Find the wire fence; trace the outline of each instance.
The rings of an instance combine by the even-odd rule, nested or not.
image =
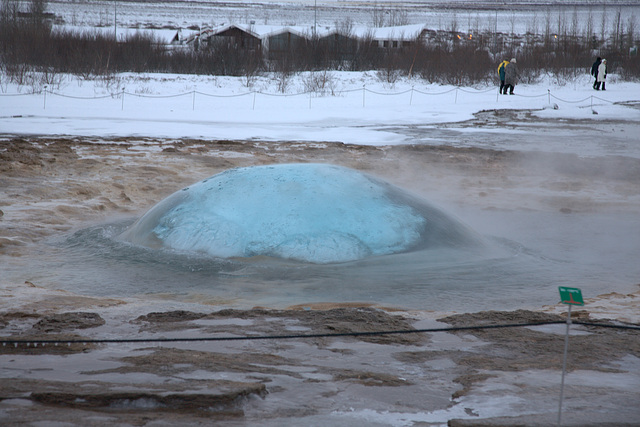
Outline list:
[[[2,346],[13,346],[17,348],[24,348],[50,345],[93,344],[145,343],[207,342],[220,341],[240,341],[273,340],[348,337],[364,337],[405,334],[452,332],[479,330],[530,327],[568,323],[562,320],[553,321],[484,325],[463,326],[440,328],[393,330],[385,331],[352,332],[305,334],[269,335],[235,336],[209,337],[146,338],[85,339],[68,339],[64,340],[54,339],[14,339],[6,337],[0,339]],[[640,326],[576,321],[571,321],[571,324],[603,328],[640,331]]]
[[[5,97],[28,97],[41,96],[43,100],[43,109],[47,109],[47,103],[52,101],[53,97],[83,101],[89,101],[111,99],[119,101],[120,109],[124,111],[127,104],[126,99],[154,100],[186,98],[191,101],[190,105],[178,104],[173,106],[190,109],[195,112],[197,106],[204,108],[211,106],[198,102],[207,99],[223,99],[248,98],[249,103],[242,104],[234,103],[235,107],[255,110],[257,105],[258,97],[269,98],[308,98],[308,108],[313,109],[313,101],[331,100],[334,105],[342,99],[347,106],[355,106],[360,104],[364,108],[373,105],[389,105],[387,98],[403,98],[393,105],[418,105],[417,97],[429,98],[453,95],[453,103],[458,104],[460,94],[473,96],[486,94],[496,90],[492,88],[481,90],[472,90],[468,88],[456,87],[439,92],[429,92],[413,88],[396,92],[381,92],[369,89],[364,84],[361,88],[349,89],[337,91],[306,91],[294,93],[272,93],[261,91],[250,91],[234,94],[220,94],[208,93],[196,90],[173,94],[144,94],[123,90],[103,95],[89,96],[83,96],[71,95],[45,88],[38,92],[26,93],[0,94],[0,98]],[[552,101],[572,105],[581,104],[592,107],[596,101],[613,104],[614,102],[595,95],[577,99],[567,99],[556,96],[548,89],[547,93],[533,94],[512,94],[517,97],[526,98],[546,98],[546,102],[551,105]],[[373,102],[371,96],[383,98]],[[496,103],[501,99],[500,94],[496,94]],[[361,100],[353,96],[361,93]],[[299,109],[301,105],[297,103],[293,107]],[[132,105],[133,109],[140,105]],[[221,105],[222,109],[227,106]]]

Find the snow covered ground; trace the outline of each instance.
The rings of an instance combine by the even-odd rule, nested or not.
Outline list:
[[[247,87],[241,78],[151,75],[121,75],[112,83],[64,78],[57,87],[41,90],[5,86],[0,100],[0,154],[8,153],[3,183],[0,246],[7,275],[0,277],[4,331],[14,337],[52,337],[38,329],[62,316],[71,317],[62,337],[200,336],[220,333],[268,334],[310,330],[303,316],[327,308],[361,306],[342,286],[322,291],[335,267],[293,280],[264,279],[247,269],[212,276],[152,261],[150,267],[131,273],[131,260],[75,243],[69,249],[50,244],[49,236],[61,238],[86,227],[117,216],[139,214],[170,193],[222,168],[270,162],[319,161],[355,165],[452,205],[471,206],[473,229],[513,240],[531,249],[510,259],[544,259],[529,285],[495,287],[495,280],[477,284],[479,269],[466,267],[458,290],[416,285],[416,277],[390,290],[365,288],[385,267],[372,262],[360,272],[373,271],[359,281],[344,283],[384,305],[384,295],[399,293],[418,304],[446,301],[453,310],[475,311],[482,303],[505,310],[505,300],[552,313],[566,313],[551,285],[539,286],[539,273],[555,287],[558,272],[589,285],[585,310],[592,318],[638,323],[638,290],[633,259],[637,246],[637,176],[640,84],[611,80],[606,92],[594,92],[588,75],[567,84],[518,85],[514,96],[497,95],[497,87],[458,88],[429,85],[419,81],[399,81],[390,87],[371,73],[335,73],[331,94],[305,93],[305,75],[292,79],[286,94],[278,92],[276,78],[262,76]],[[562,326],[523,331],[514,349],[514,331],[489,337],[435,333],[422,344],[383,344],[334,340],[328,346],[311,343],[196,345],[178,343],[158,346],[110,344],[97,349],[73,344],[69,354],[50,354],[49,346],[0,353],[3,394],[13,398],[0,401],[0,421],[79,425],[78,419],[98,424],[197,424],[203,420],[196,412],[180,412],[182,392],[209,401],[225,383],[261,385],[256,376],[265,379],[267,395],[242,401],[243,418],[219,419],[220,425],[325,425],[410,426],[420,423],[444,426],[451,418],[463,422],[550,424],[556,423]],[[570,355],[578,359],[566,379],[564,425],[633,424],[637,418],[638,362],[633,338],[575,327]],[[191,322],[180,318],[234,305],[228,295],[250,301],[284,303],[278,292],[306,308],[284,322],[271,312],[259,321],[232,317]],[[440,326],[441,310],[405,312],[417,328]],[[179,317],[170,323],[146,323],[138,318],[151,313]],[[104,326],[76,323],[77,312],[106,320]],[[101,398],[106,412],[82,406]],[[317,293],[330,304],[313,304],[310,294]],[[539,161],[513,155],[525,152],[541,155]],[[393,330],[397,325],[383,322],[376,327]],[[197,279],[212,290],[192,287]],[[505,359],[502,345],[515,350]],[[428,146],[442,147],[432,158]],[[51,399],[52,404],[42,405],[37,399]],[[321,317],[313,328],[328,324]],[[276,357],[276,370],[266,363]],[[225,280],[230,286],[220,295]]]
[[[353,144],[378,145],[422,143],[406,129],[424,129],[424,135],[435,125],[469,120],[481,110],[529,110],[539,119],[576,120],[596,123],[611,120],[634,121],[640,119],[640,83],[618,81],[615,75],[610,75],[606,91],[594,91],[586,74],[572,82],[557,84],[550,80],[532,85],[518,85],[514,96],[498,95],[496,86],[460,87],[433,85],[420,80],[401,80],[392,84],[381,80],[376,72],[353,73],[332,71],[326,75],[328,82],[324,93],[307,92],[313,75],[302,73],[291,78],[284,93],[277,88],[282,85],[275,75],[255,78],[248,86],[245,78],[154,74],[142,75],[124,74],[106,82],[102,80],[87,81],[64,75],[55,86],[30,88],[5,85],[0,96],[0,132],[5,135],[79,135],[96,137],[135,136],[178,138],[246,139],[276,141],[334,141]],[[640,149],[636,143],[623,147],[550,138],[530,150],[573,152],[582,155],[618,154],[640,158]],[[467,127],[463,132],[474,133],[477,128]],[[510,146],[492,148],[523,148]]]
[[[584,309],[591,319],[638,323],[637,266],[632,262],[637,246],[638,178],[634,175],[640,154],[640,83],[620,81],[610,74],[606,92],[595,92],[586,73],[572,82],[543,81],[532,85],[518,85],[514,96],[497,95],[497,86],[461,87],[432,85],[417,79],[386,83],[375,73],[331,73],[326,93],[307,92],[310,74],[294,75],[282,93],[277,76],[262,76],[248,82],[243,78],[173,75],[117,75],[114,79],[87,81],[63,75],[48,87],[0,85],[0,154],[9,153],[1,180],[0,263],[9,273],[0,275],[0,311],[4,336],[39,338],[54,323],[62,338],[210,336],[214,334],[248,335],[316,331],[337,324],[335,319],[304,320],[326,307],[362,306],[335,293],[330,304],[315,304],[303,298],[321,287],[330,274],[325,270],[315,282],[275,283],[304,305],[296,315],[267,313],[263,318],[215,317],[192,320],[187,316],[228,307],[233,301],[187,287],[197,276],[178,270],[173,292],[108,298],[69,289],[69,277],[100,293],[107,277],[128,287],[142,286],[171,269],[156,263],[143,274],[129,276],[122,260],[110,254],[85,254],[86,246],[64,250],[49,241],[106,221],[106,217],[139,214],[173,191],[221,169],[252,164],[317,160],[354,165],[453,206],[468,205],[475,214],[474,228],[518,242],[565,271],[568,278],[587,271],[584,286],[591,286]],[[291,425],[382,426],[445,425],[450,419],[494,423],[556,424],[563,326],[557,325],[494,336],[431,334],[424,342],[376,343],[341,339],[314,342],[210,344],[112,344],[97,348],[74,343],[67,354],[51,347],[0,351],[0,423],[127,425],[197,424],[212,418],[168,409],[156,403],[168,394],[179,404],[181,393],[201,396],[230,381],[267,384],[268,396],[242,401],[243,418],[220,418],[220,425]],[[619,335],[575,326],[569,351],[574,361],[566,383],[565,425],[634,425],[640,415],[636,405],[640,383],[636,335]],[[452,305],[458,297],[466,312],[481,304],[501,304],[507,290],[485,286],[466,294],[442,292]],[[553,303],[558,295],[532,286],[521,303],[548,313],[566,313],[566,306]],[[443,326],[437,320],[449,312],[413,311],[402,314],[417,328]],[[247,287],[244,269],[225,279],[258,299],[268,293],[259,277]],[[112,20],[111,2],[93,2],[103,14],[69,16],[79,25]],[[148,19],[120,5],[123,22],[167,23],[150,12]],[[65,325],[56,315],[95,314],[106,321],[101,326],[71,317]],[[179,26],[222,19],[199,16],[195,7],[193,16],[177,20]],[[104,396],[107,406],[94,410],[81,406],[94,396]],[[52,404],[42,405],[33,394],[53,391]],[[58,393],[72,395],[71,407],[55,403]],[[442,152],[414,151],[411,145],[443,147]],[[398,325],[386,318],[375,327],[392,330]],[[72,2],[51,2],[69,13]],[[412,298],[415,282],[400,292]],[[539,163],[517,153],[540,154]],[[91,264],[96,258],[107,266],[99,271]],[[359,324],[346,316],[346,325]]]

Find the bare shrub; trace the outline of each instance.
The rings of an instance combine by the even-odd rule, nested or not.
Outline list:
[[[374,28],[384,27],[385,23],[385,15],[386,11],[383,7],[379,6],[376,1],[370,11],[371,19],[371,23]]]
[[[326,70],[321,71],[316,71],[308,73],[303,80],[304,89],[307,92],[315,93],[319,95],[330,95],[335,96],[336,92],[336,80],[334,74]]]
[[[635,16],[623,17],[618,13],[612,23],[607,23],[605,13],[601,23],[594,24],[590,16],[584,29],[579,29],[576,10],[568,23],[564,13],[547,11],[542,24],[544,35],[537,35],[538,22],[531,24],[526,37],[497,33],[495,27],[478,34],[479,21],[472,37],[460,37],[456,16],[447,30],[429,32],[429,40],[389,40],[386,47],[380,47],[370,34],[357,38],[353,36],[353,21],[347,18],[335,25],[338,31],[329,37],[319,38],[314,34],[292,34],[282,38],[277,49],[271,49],[264,55],[260,46],[242,46],[214,37],[196,50],[188,46],[170,47],[154,37],[141,33],[128,35],[117,41],[113,36],[95,31],[52,30],[47,23],[46,0],[0,0],[0,60],[3,86],[13,83],[34,89],[45,84],[53,87],[62,83],[60,76],[67,72],[85,78],[102,77],[104,88],[118,90],[119,83],[113,78],[119,72],[157,72],[166,73],[241,76],[246,87],[252,87],[257,77],[265,70],[276,73],[280,92],[286,93],[292,74],[309,71],[304,83],[307,90],[319,93],[334,93],[332,70],[366,71],[375,70],[379,79],[392,86],[400,77],[418,75],[428,81],[457,85],[471,85],[496,81],[496,62],[517,56],[523,82],[535,82],[542,75],[553,75],[559,82],[572,80],[589,70],[594,54],[609,59],[610,73],[618,72],[624,79],[639,79],[638,56],[630,56],[629,48],[637,43]],[[376,4],[371,12],[376,24],[404,24],[403,10],[390,11]],[[28,13],[19,11],[22,4],[30,6]],[[472,28],[470,14],[467,25]]]
[[[388,18],[386,24],[388,26],[401,26],[411,24],[408,16],[408,12],[404,9],[391,9],[388,14]]]
[[[115,74],[111,73],[106,73],[95,77],[96,86],[94,87],[98,88],[102,88],[107,93],[117,96],[122,92],[124,85],[123,79]]]
[[[494,64],[487,50],[479,49],[473,44],[468,44],[458,44],[451,52],[448,47],[438,46],[430,47],[420,46],[415,60],[414,71],[429,82],[456,85],[473,85],[494,80]]]

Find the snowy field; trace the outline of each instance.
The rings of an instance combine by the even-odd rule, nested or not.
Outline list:
[[[113,27],[115,22],[123,31],[128,28],[162,30],[209,26],[213,27],[231,23],[250,24],[311,26],[314,22],[321,26],[332,26],[347,19],[358,25],[373,26],[374,18],[379,22],[381,14],[387,16],[387,25],[398,24],[397,20],[401,18],[403,24],[424,24],[431,30],[488,31],[523,34],[528,31],[542,33],[548,22],[552,32],[557,30],[558,25],[570,26],[575,19],[582,29],[590,18],[598,34],[611,31],[616,15],[620,13],[625,24],[640,17],[640,7],[636,2],[627,0],[609,0],[605,2],[560,0],[541,1],[514,1],[507,3],[500,1],[471,2],[460,0],[444,2],[436,0],[418,1],[358,1],[296,0],[251,2],[241,1],[179,1],[169,2],[101,1],[49,1],[48,11],[60,18],[65,26],[96,27]],[[390,23],[389,19],[396,19],[396,23]]]
[[[496,86],[462,87],[431,85],[419,79],[387,83],[375,73],[329,72],[324,76],[328,81],[326,93],[307,92],[308,82],[314,79],[313,74],[302,73],[290,79],[285,93],[278,90],[280,83],[275,76],[256,77],[248,86],[245,78],[177,75],[119,75],[108,81],[85,81],[72,76],[62,76],[55,88],[5,86],[0,96],[0,128],[5,135],[62,135],[102,137],[129,136],[175,138],[245,139],[275,141],[333,141],[352,144],[385,145],[424,143],[437,144],[430,136],[435,125],[467,121],[482,110],[527,110],[540,119],[577,120],[599,123],[609,120],[637,121],[640,116],[640,84],[618,81],[616,75],[610,75],[606,92],[591,89],[591,77],[584,75],[571,82],[558,83],[551,80],[532,85],[518,85],[514,96],[498,95]],[[484,148],[534,150],[573,153],[581,155],[619,155],[640,157],[640,148],[632,141],[614,134],[602,139],[570,139],[549,137],[533,146],[517,137],[505,143],[463,137],[451,143],[456,146],[480,146]],[[468,135],[478,131],[474,126],[458,130]]]

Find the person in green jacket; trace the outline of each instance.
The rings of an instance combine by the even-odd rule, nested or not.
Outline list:
[[[503,92],[505,85],[505,70],[506,66],[510,63],[506,60],[503,60],[500,64],[498,68],[498,72],[500,80],[500,87],[499,91],[501,95]]]

